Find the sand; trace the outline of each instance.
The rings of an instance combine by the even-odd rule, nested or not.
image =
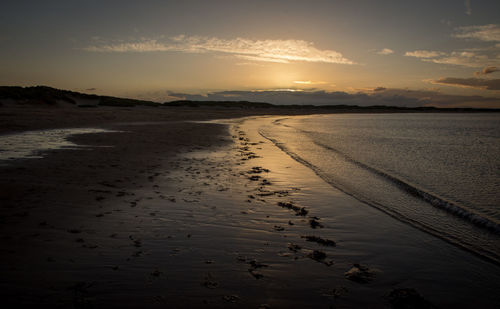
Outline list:
[[[276,308],[359,307],[388,308],[408,301],[425,308],[431,303],[439,307],[469,307],[475,305],[494,308],[499,301],[496,293],[500,280],[498,267],[401,223],[329,186],[311,171],[286,155],[259,134],[257,128],[271,118],[250,118],[213,122],[192,122],[196,120],[231,118],[270,113],[263,110],[207,110],[107,109],[81,109],[16,109],[0,111],[3,132],[63,127],[102,127],[123,132],[75,135],[70,140],[86,148],[49,151],[42,159],[20,159],[0,168],[1,204],[0,239],[2,243],[0,259],[0,288],[4,303],[10,306],[39,305],[55,307],[204,308]]]

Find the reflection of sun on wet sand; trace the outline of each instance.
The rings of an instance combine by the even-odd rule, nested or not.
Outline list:
[[[70,141],[85,145],[114,145],[110,148],[95,147],[91,150],[55,150],[42,159],[17,161],[2,168],[1,179],[2,221],[1,288],[9,304],[31,304],[109,307],[212,307],[275,308],[337,306],[356,307],[418,304],[429,307],[429,302],[441,304],[449,300],[441,295],[450,295],[467,288],[451,284],[436,291],[444,282],[461,283],[456,270],[473,273],[461,262],[455,265],[446,261],[457,253],[426,234],[415,234],[414,230],[334,189],[321,180],[309,169],[290,158],[259,134],[259,127],[272,119],[256,118],[245,121],[230,120],[231,125],[175,121],[105,126],[122,132],[76,135]],[[461,295],[466,300],[474,297],[488,304],[489,289]],[[202,119],[204,111],[190,111],[186,117]],[[418,271],[429,274],[420,279]],[[217,112],[212,110],[210,116],[216,118]]]

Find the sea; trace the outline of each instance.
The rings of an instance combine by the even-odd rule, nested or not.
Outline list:
[[[285,117],[275,120],[260,128],[260,134],[270,140],[296,160],[310,168],[325,181],[334,187],[397,219],[498,264],[500,263],[500,113],[399,113],[395,114],[344,114]]]

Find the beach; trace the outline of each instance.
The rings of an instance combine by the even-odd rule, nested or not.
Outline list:
[[[0,12],[0,297],[1,308],[237,308],[248,309],[329,308],[419,309],[442,308],[500,308],[500,18],[500,1],[314,1],[27,1],[1,1]]]
[[[500,268],[494,264],[392,217],[331,186],[309,168],[295,160],[260,133],[260,128],[274,121],[301,112],[288,110],[170,109],[161,111],[151,108],[120,109],[99,107],[95,109],[43,109],[15,108],[2,110],[1,134],[13,134],[25,131],[61,128],[103,128],[114,132],[71,135],[69,141],[85,147],[52,150],[35,159],[16,159],[1,165],[1,236],[2,244],[0,285],[4,302],[9,306],[38,305],[55,307],[230,308],[403,308],[409,304],[416,308],[468,308],[472,306],[495,309],[500,302],[496,292],[500,287]]]

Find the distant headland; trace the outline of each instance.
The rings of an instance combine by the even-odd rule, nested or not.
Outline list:
[[[209,101],[179,100],[161,103],[152,101],[82,93],[68,90],[58,89],[46,86],[32,86],[28,87],[14,86],[0,86],[0,107],[8,105],[41,106],[72,106],[82,108],[93,108],[101,106],[132,107],[143,106],[163,108],[170,107],[189,107],[251,109],[287,109],[328,112],[351,113],[382,113],[429,112],[500,112],[500,109],[490,108],[443,108],[431,106],[417,107],[408,107],[381,105],[365,106],[338,104],[332,103],[327,105],[295,104],[285,105],[280,105],[263,102],[237,101]]]

